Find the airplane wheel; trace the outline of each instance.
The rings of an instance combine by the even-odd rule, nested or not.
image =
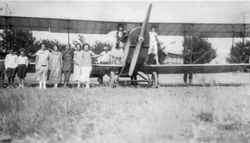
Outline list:
[[[152,83],[152,87],[157,88],[159,87],[159,77],[157,73],[155,72],[152,73],[152,79],[151,77]]]

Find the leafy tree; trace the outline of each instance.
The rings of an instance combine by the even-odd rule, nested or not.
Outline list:
[[[12,49],[16,51],[17,51],[21,48],[23,48],[28,51],[32,49],[33,46],[35,41],[35,36],[34,38],[31,31],[23,30],[3,30],[2,34],[1,32],[0,35],[0,40],[1,46],[5,48],[7,50]]]
[[[185,60],[189,60],[188,64],[189,63],[198,64],[203,64],[208,63],[212,61],[212,59],[216,58],[217,54],[216,55],[216,50],[212,47],[211,43],[209,43],[207,39],[204,38],[199,35],[196,35],[192,37],[194,38],[188,37],[184,37],[183,47],[184,47],[183,53],[184,59]]]
[[[61,50],[62,51],[65,47],[66,45],[61,43],[57,40],[56,39],[52,40],[46,39],[42,39],[40,40],[35,42],[35,44],[33,50],[33,51],[37,52],[36,51],[40,49],[40,46],[42,43],[46,45],[46,46],[49,50],[53,50],[53,48],[56,44],[58,46],[59,50]],[[33,53],[35,52],[31,52]]]
[[[228,57],[227,60],[230,63],[247,63],[249,62],[250,50],[250,41],[246,40],[244,44],[243,41],[238,42],[237,41],[233,47],[231,47],[229,59]]]
[[[74,46],[78,44],[82,45],[82,46],[86,43],[85,38],[81,33],[79,36],[78,34],[78,40],[74,40],[73,43]]]
[[[102,42],[97,40],[97,42],[96,40],[92,47],[93,52],[97,54],[99,54],[103,51],[103,47],[106,46],[109,48],[110,51],[112,47],[112,44],[108,42]]]
[[[97,54],[101,53],[103,51],[103,47],[106,46],[109,48],[110,51],[112,47],[112,44],[108,42],[104,42],[97,40],[95,42],[91,47],[92,51]],[[79,36],[78,34],[78,39],[73,41],[73,45],[79,44],[83,46],[84,45],[87,43],[85,38],[81,33]]]

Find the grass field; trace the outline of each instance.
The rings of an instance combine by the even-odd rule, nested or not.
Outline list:
[[[59,142],[72,143],[138,143],[196,143],[200,142],[209,143],[246,143],[250,142],[250,86],[249,84],[238,86],[169,86],[156,89],[152,88],[144,88],[122,87],[115,88],[103,87],[96,87],[89,90],[81,89],[57,89],[39,90],[35,88],[15,89],[0,89],[0,140],[5,138],[10,140],[14,143],[55,143]],[[232,80],[232,78],[236,78],[234,83],[240,83],[246,80],[249,75],[228,78],[232,75],[225,75],[224,79],[221,75],[214,80]],[[206,76],[205,83],[215,75]],[[195,83],[204,77],[197,75]],[[173,75],[171,80],[181,80],[181,76],[177,79]],[[246,83],[250,83],[247,79]],[[169,84],[167,80],[165,84]]]

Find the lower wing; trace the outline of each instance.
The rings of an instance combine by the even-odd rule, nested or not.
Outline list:
[[[156,72],[160,74],[172,74],[189,73],[220,73],[231,72],[235,72],[239,71],[244,72],[248,70],[246,69],[250,69],[250,64],[170,64],[168,65],[146,65],[141,68],[141,71],[145,73],[149,73]]]

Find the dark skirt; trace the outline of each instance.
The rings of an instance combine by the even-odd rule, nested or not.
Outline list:
[[[17,76],[20,78],[25,78],[26,76],[27,70],[27,66],[24,64],[20,64],[22,65],[18,65],[17,72]]]
[[[72,72],[70,71],[63,71],[64,77],[64,82],[68,82],[70,78]]]
[[[6,73],[7,77],[10,78],[14,78],[16,73],[16,68],[7,68]]]

